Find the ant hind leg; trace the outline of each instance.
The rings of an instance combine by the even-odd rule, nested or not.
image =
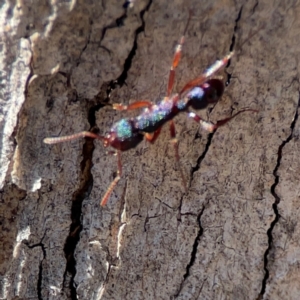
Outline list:
[[[257,110],[251,109],[244,109],[237,112],[237,113],[230,117],[217,121],[216,125],[208,121],[203,120],[201,117],[193,112],[191,112],[187,115],[190,117],[195,121],[200,124],[201,127],[205,130],[209,132],[213,132],[218,128],[225,125],[226,124],[234,118],[241,113],[249,111],[252,112],[258,112]]]

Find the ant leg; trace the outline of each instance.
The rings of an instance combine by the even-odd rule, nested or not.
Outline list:
[[[122,167],[120,151],[117,151],[118,163],[118,168],[117,175],[113,181],[111,183],[101,201],[100,204],[102,207],[105,206],[113,190],[117,184],[121,177],[122,173]]]
[[[119,103],[113,104],[113,109],[118,110],[131,110],[146,107],[150,107],[154,104],[152,102],[145,100],[140,100],[142,101],[137,101],[133,103],[128,105],[118,104]]]
[[[161,128],[163,127],[161,127],[158,129],[153,133],[145,133],[145,137],[147,141],[153,144],[155,142],[159,135],[161,131]]]
[[[182,169],[180,163],[180,158],[178,148],[178,141],[176,137],[176,135],[175,124],[173,120],[170,121],[170,126],[171,142],[173,144],[175,152],[175,156],[178,167],[179,168],[182,180],[185,191],[186,193],[187,191],[187,186],[185,177]]]
[[[207,131],[212,132],[216,129],[216,125],[210,122],[204,120],[198,115],[193,112],[189,112],[188,115],[191,118],[198,123],[199,123],[202,128]]]
[[[215,131],[218,128],[224,125],[241,113],[249,111],[254,112],[258,112],[258,110],[250,109],[244,109],[242,110],[237,112],[237,113],[230,117],[217,121],[216,125],[212,123],[204,120],[198,115],[193,112],[190,112],[189,115],[193,120],[200,124],[201,127],[205,130],[211,132]]]
[[[174,84],[175,74],[175,70],[177,67],[181,58],[182,48],[184,43],[185,37],[186,32],[191,18],[191,12],[190,10],[189,15],[188,22],[187,22],[183,35],[180,39],[175,49],[175,52],[173,58],[172,64],[170,69],[168,83],[167,92],[167,96],[169,96],[172,90]]]

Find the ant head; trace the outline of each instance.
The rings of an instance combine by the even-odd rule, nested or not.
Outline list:
[[[223,82],[219,79],[209,79],[208,81],[203,84],[199,87],[195,87],[189,92],[187,96],[189,99],[189,105],[195,109],[201,109],[206,108],[208,104],[212,104],[217,103],[220,98],[222,95],[224,90],[224,86]]]

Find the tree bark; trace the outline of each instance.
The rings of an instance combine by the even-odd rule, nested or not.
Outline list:
[[[225,0],[203,1],[173,1],[137,0],[128,5],[115,0],[105,1],[69,1],[4,3],[1,9],[1,88],[0,227],[0,299],[299,299],[300,230],[298,226],[300,150],[298,110],[299,104],[299,70],[300,10],[299,1],[231,1]],[[225,118],[246,107],[256,109],[259,113],[245,112],[211,134],[206,132],[184,114],[175,118],[181,166],[189,184],[185,193],[170,138],[169,127],[165,126],[154,145],[144,142],[132,150],[122,153],[123,173],[106,206],[102,208],[99,203],[116,174],[117,162],[98,141],[84,139],[53,145],[43,144],[44,137],[66,135],[97,128],[103,136],[121,118],[136,115],[138,111],[123,112],[115,111],[106,103],[129,103],[138,99],[156,102],[165,96],[174,47],[183,33],[191,9],[192,15],[183,48],[182,59],[176,71],[175,93],[189,81],[200,75],[206,67],[232,50],[236,53],[221,75],[228,84],[222,98],[213,108],[197,112],[200,116],[213,122]]]

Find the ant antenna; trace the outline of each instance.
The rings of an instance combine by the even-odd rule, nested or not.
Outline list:
[[[85,137],[88,137],[100,140],[104,142],[108,139],[104,137],[88,131],[81,131],[83,132],[76,133],[76,134],[58,137],[54,137],[46,138],[43,140],[44,143],[49,144],[54,144],[77,139]]]

